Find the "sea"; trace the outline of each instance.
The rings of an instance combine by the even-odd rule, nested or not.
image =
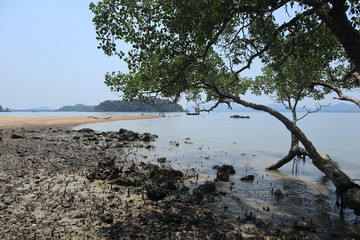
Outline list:
[[[290,225],[295,221],[304,219],[314,223],[321,236],[331,239],[344,239],[348,237],[353,237],[360,240],[360,218],[354,215],[352,211],[347,210],[341,211],[336,204],[335,186],[312,163],[310,158],[296,159],[276,171],[268,171],[264,169],[276,162],[287,154],[290,148],[291,135],[282,123],[265,112],[211,112],[198,115],[186,115],[186,113],[166,113],[165,117],[152,119],[108,122],[82,125],[74,128],[76,130],[86,127],[99,131],[117,131],[122,128],[141,133],[146,132],[159,135],[155,142],[150,143],[155,148],[147,149],[141,148],[133,151],[132,157],[134,161],[142,161],[163,164],[157,162],[157,158],[166,158],[166,164],[170,164],[174,168],[193,176],[187,183],[190,189],[195,188],[206,181],[213,181],[216,177],[216,171],[212,166],[232,165],[237,173],[230,177],[230,183],[217,183],[218,190],[224,192],[220,205],[230,214],[238,215],[240,219],[251,213],[262,219],[269,219],[278,224]],[[327,154],[338,163],[342,170],[355,182],[360,184],[360,148],[359,144],[360,130],[360,113],[323,113],[319,112],[309,115],[297,123],[321,155]],[[149,114],[147,113],[112,113],[37,112],[26,114],[35,116],[42,115],[86,115],[90,116],[101,115],[120,115]],[[255,175],[254,182],[244,182],[239,179],[248,175]],[[279,190],[283,193],[281,198],[275,198],[272,192]],[[24,113],[14,112],[12,113],[0,113],[0,115],[24,115]],[[250,116],[248,118],[231,118],[232,115]],[[291,118],[290,113],[282,113],[287,117]]]

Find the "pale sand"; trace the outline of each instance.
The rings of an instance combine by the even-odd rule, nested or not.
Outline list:
[[[129,120],[146,119],[159,118],[159,116],[149,115],[116,115],[114,116],[101,116],[0,116],[0,128],[15,128],[49,126],[74,126],[83,124],[105,122],[110,121]]]

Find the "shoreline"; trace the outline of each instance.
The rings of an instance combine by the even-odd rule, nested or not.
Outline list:
[[[160,118],[160,116],[150,115],[119,115],[109,116],[103,115],[105,116],[0,116],[0,128],[9,129],[13,129],[35,127],[42,127],[71,126],[75,126],[85,124],[106,122],[115,121],[134,120],[149,119]]]

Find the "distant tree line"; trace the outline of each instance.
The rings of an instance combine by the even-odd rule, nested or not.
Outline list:
[[[95,107],[94,111],[105,112],[182,112],[184,111],[181,105],[172,103],[168,100],[160,99],[156,99],[154,104],[138,102],[129,101],[113,100],[108,100],[103,102],[96,106]]]
[[[73,106],[64,106],[60,108],[57,110],[55,111],[68,111],[85,112],[90,112],[94,111],[95,106],[79,104],[77,104]]]
[[[99,105],[95,106],[90,105],[78,104],[71,106],[63,106],[55,111],[60,111],[64,112],[68,111],[83,112],[182,112],[184,111],[181,105],[172,103],[168,100],[160,99],[155,99],[155,101],[152,101],[152,104],[143,102],[136,102],[116,100],[108,100],[100,103]]]

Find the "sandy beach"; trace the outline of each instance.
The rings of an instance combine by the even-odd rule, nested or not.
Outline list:
[[[148,115],[120,115],[116,116],[0,116],[0,128],[12,128],[35,127],[44,126],[45,127],[53,126],[72,126],[91,123],[97,123],[109,121],[131,120],[144,119],[148,119],[157,118],[160,116]]]

